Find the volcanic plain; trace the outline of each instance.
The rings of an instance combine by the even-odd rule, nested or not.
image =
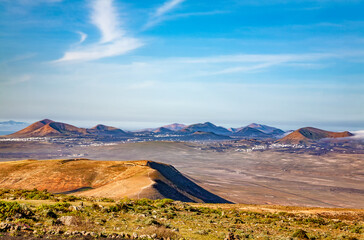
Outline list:
[[[42,140],[30,142],[0,142],[0,161],[5,161],[31,159],[55,159],[76,158],[80,157],[97,160],[148,160],[166,163],[172,165],[187,177],[205,189],[231,202],[247,204],[265,204],[319,207],[363,208],[364,204],[364,154],[329,153],[317,155],[301,152],[280,152],[271,150],[243,152],[228,148],[222,151],[203,143],[165,142],[151,142],[78,145],[53,143]]]

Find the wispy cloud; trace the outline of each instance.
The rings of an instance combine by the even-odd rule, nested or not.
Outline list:
[[[138,39],[126,36],[126,31],[122,28],[117,11],[117,10],[113,4],[113,0],[94,0],[91,5],[92,10],[91,19],[92,23],[98,28],[101,34],[101,38],[99,42],[84,46],[80,46],[65,53],[63,57],[55,62],[80,61],[86,61],[121,55],[138,48],[144,44]],[[81,35],[80,44],[86,39],[87,35],[84,33],[78,32]]]
[[[209,71],[203,71],[198,74],[200,76],[206,76],[230,74],[237,73],[261,71],[276,66],[285,64],[295,64],[296,67],[303,67],[301,66],[309,67],[309,65],[314,66],[319,60],[338,57],[341,55],[330,53],[312,53],[310,54],[248,54],[228,55],[194,58],[182,58],[174,59],[174,61],[183,64],[190,64],[194,65],[198,64],[202,66],[210,66]]]
[[[0,62],[0,65],[4,65],[9,64],[15,62],[26,60],[34,57],[38,54],[35,53],[28,53],[26,54],[18,55],[11,58],[7,58],[6,60]]]
[[[157,9],[154,16],[157,17],[159,17],[165,14],[173,9],[186,0],[171,0],[164,3],[164,4]]]
[[[9,78],[8,81],[1,82],[0,80],[0,84],[5,85],[13,85],[22,83],[30,81],[32,79],[32,75],[28,74],[22,74],[24,75],[20,75]]]
[[[113,6],[113,0],[95,0],[93,3],[91,19],[93,24],[98,27],[102,35],[101,42],[102,43],[112,42],[113,41],[120,38],[124,33],[121,28],[120,23],[118,20],[118,15],[115,8]]]
[[[186,0],[170,0],[168,1],[167,1],[162,5],[156,9],[150,17],[149,21],[147,23],[144,27],[144,29],[147,29],[156,25],[167,19],[165,16],[167,14],[173,10]]]
[[[86,39],[88,35],[80,31],[76,32],[80,35],[80,39],[78,43],[80,44],[84,42]]]

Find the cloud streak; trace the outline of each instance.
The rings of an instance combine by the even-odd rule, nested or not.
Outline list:
[[[80,39],[78,43],[79,44],[83,43],[86,39],[88,35],[82,32],[78,31],[77,33],[80,35]]]
[[[147,29],[152,27],[158,24],[167,19],[165,16],[167,14],[184,2],[186,0],[168,0],[170,1],[166,1],[164,4],[157,8],[151,16],[149,20],[144,27],[144,29]]]
[[[122,29],[117,10],[113,4],[113,0],[93,0],[91,6],[91,22],[97,27],[101,34],[101,38],[99,42],[84,46],[80,46],[66,52],[63,57],[55,62],[84,61],[96,60],[103,58],[121,55],[143,46],[143,43],[138,39],[126,36],[126,32]],[[83,43],[87,37],[86,33],[78,32],[81,37],[79,43]]]
[[[121,29],[120,23],[118,20],[118,16],[116,10],[112,5],[113,1],[111,0],[96,0],[93,2],[91,19],[93,24],[98,28],[102,35],[101,43],[105,43],[114,41],[114,40],[118,39],[124,35],[124,33]]]
[[[155,17],[159,17],[163,15],[177,7],[180,4],[186,0],[171,0],[166,2],[163,5],[158,8],[157,9],[154,15]]]

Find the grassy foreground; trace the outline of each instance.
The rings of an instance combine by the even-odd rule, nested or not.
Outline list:
[[[104,198],[102,199],[77,197],[66,195],[55,195],[45,191],[31,190],[12,190],[0,189],[0,239],[36,239],[40,238],[61,239],[92,239],[96,238],[143,239],[352,239],[364,239],[364,210],[346,209],[301,208],[296,207],[241,205],[243,204],[196,204],[179,202],[168,199],[156,200],[141,199],[137,200],[124,199],[119,201]]]

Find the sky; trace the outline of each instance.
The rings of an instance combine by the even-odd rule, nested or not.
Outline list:
[[[227,127],[239,127],[254,122],[276,126],[286,130],[309,126],[318,127],[330,130],[359,130],[364,128],[364,1],[356,0],[142,0],[0,0],[0,120],[14,120],[31,122],[46,118],[86,127],[99,123],[108,124],[128,130],[162,125],[176,122],[188,124],[208,121]]]

